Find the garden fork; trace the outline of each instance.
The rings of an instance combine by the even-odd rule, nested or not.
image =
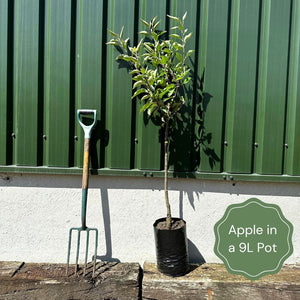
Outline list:
[[[95,250],[93,260],[93,277],[95,273],[97,253],[98,237],[98,230],[95,228],[90,228],[86,226],[86,212],[87,200],[88,188],[89,166],[89,150],[91,134],[92,130],[96,124],[97,118],[97,110],[84,110],[80,109],[82,110],[77,110],[77,118],[79,123],[83,129],[85,137],[84,142],[83,172],[82,179],[82,197],[81,220],[81,227],[76,227],[70,228],[69,233],[68,249],[67,260],[67,276],[68,274],[69,265],[70,259],[70,255],[72,235],[73,230],[78,232],[77,238],[76,261],[75,270],[75,274],[77,274],[78,268],[78,264],[80,244],[80,236],[82,231],[86,231],[86,248],[83,274],[85,275],[87,266],[88,255],[89,237],[91,231],[95,231]],[[93,115],[94,119],[92,125],[85,125],[81,119],[81,115]]]

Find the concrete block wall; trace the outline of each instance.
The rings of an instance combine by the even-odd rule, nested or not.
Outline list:
[[[0,182],[1,215],[0,222],[0,261],[52,262],[57,263],[66,263],[68,235],[69,228],[81,225],[81,175],[47,175],[13,174],[0,173]],[[98,258],[106,261],[139,262],[142,266],[145,261],[154,262],[156,258],[152,225],[156,219],[165,216],[165,210],[162,178],[98,176],[90,176],[87,215],[87,226],[99,228],[99,235]],[[213,228],[215,224],[223,215],[229,204],[240,203],[250,198],[255,197],[265,202],[279,205],[285,217],[292,223],[294,228],[293,237],[294,253],[284,262],[291,264],[300,263],[300,184],[290,183],[234,182],[206,180],[188,179],[169,179],[170,197],[173,216],[183,217],[187,223],[187,234],[189,241],[190,262],[200,262],[204,260],[208,263],[217,263],[221,262],[213,251],[215,239]],[[71,258],[74,262],[76,239],[73,235]],[[91,235],[89,258],[92,259],[94,239]],[[83,233],[80,260],[84,259],[84,247],[85,242]]]

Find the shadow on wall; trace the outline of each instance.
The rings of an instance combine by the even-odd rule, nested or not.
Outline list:
[[[103,220],[105,237],[106,245],[106,254],[101,256],[97,256],[97,259],[104,261],[116,262],[120,262],[120,260],[112,257],[112,250],[111,229],[110,212],[108,194],[107,189],[101,189],[101,200],[102,208]]]
[[[110,212],[108,194],[107,189],[101,189],[101,195],[102,213],[104,228],[106,247],[106,254],[99,256],[98,254],[97,259],[104,261],[116,262],[120,262],[120,260],[112,257],[112,244],[111,229]],[[188,247],[189,259],[190,263],[198,263],[202,264],[206,262],[204,258],[194,243],[188,238]],[[183,191],[180,191],[179,197],[180,213],[180,217],[183,218]],[[194,203],[193,193],[188,193],[189,201],[191,205],[195,210]]]
[[[204,69],[201,77],[191,72],[195,82],[183,91],[182,92],[186,99],[191,99],[193,100],[186,103],[181,110],[181,116],[184,122],[176,122],[173,127],[170,148],[170,166],[173,166],[174,171],[196,171],[199,167],[203,159],[207,160],[212,171],[218,162],[222,161],[211,145],[212,141],[212,133],[207,131],[205,124],[205,115],[209,104],[213,97],[212,95],[204,91],[205,69]],[[194,65],[194,63],[191,59],[191,64]]]
[[[204,258],[198,249],[193,242],[189,239],[188,240],[188,246],[189,262],[192,263],[202,264],[206,263],[205,259]]]
[[[199,250],[193,242],[189,239],[188,240],[188,246],[189,262],[192,263],[202,264],[206,262],[204,258]],[[183,205],[183,196],[184,192],[182,189],[179,193],[179,217],[184,220]],[[194,211],[195,209],[195,202],[194,191],[188,191],[186,192],[189,202]],[[199,200],[199,193],[197,191],[196,195]]]

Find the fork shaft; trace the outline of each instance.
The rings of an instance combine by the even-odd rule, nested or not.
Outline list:
[[[82,186],[82,210],[81,214],[82,224],[82,228],[84,231],[87,227],[86,226],[86,214],[87,200],[88,188],[89,168],[89,150],[90,140],[89,138],[85,138],[84,145],[84,150],[83,167]]]

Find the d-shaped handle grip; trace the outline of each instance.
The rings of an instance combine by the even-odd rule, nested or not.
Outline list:
[[[78,109],[77,112],[77,117],[78,121],[83,129],[85,134],[85,138],[90,138],[91,136],[91,132],[93,128],[96,124],[97,120],[97,110],[85,109]],[[80,116],[83,115],[93,115],[93,117],[94,119],[92,124],[88,125],[87,125],[82,122]]]

